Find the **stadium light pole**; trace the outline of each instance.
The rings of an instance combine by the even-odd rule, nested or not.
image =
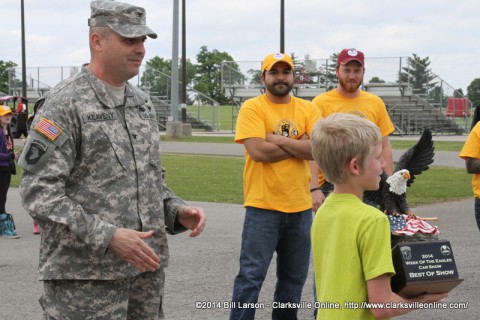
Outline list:
[[[281,0],[280,19],[280,51],[281,53],[285,53],[285,41],[284,37],[285,31],[285,20],[284,22],[285,11],[284,0]]]
[[[186,110],[186,88],[187,84],[186,73],[186,1],[182,0],[182,59],[181,57],[182,71],[181,103],[182,113],[182,122],[185,122],[186,120],[184,117]]]
[[[178,121],[178,68],[178,26],[179,4],[179,0],[173,0],[173,30],[172,45],[172,49],[171,84],[171,104],[172,108],[171,112],[173,123]]]
[[[27,99],[27,92],[26,73],[26,58],[25,37],[25,29],[24,8],[24,0],[21,0],[21,35],[22,57],[22,96]]]
[[[178,113],[179,91],[179,81],[178,58],[179,24],[179,0],[173,0],[173,19],[172,42],[172,51],[171,74],[171,121],[167,122],[166,130],[166,134],[167,138],[174,138],[174,139],[182,137],[182,123],[178,121]]]

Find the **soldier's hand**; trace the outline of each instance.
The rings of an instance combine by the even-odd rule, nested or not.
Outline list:
[[[110,242],[108,247],[112,254],[129,263],[138,269],[142,272],[149,271],[154,272],[160,268],[160,259],[150,247],[142,240],[153,236],[153,231],[144,232],[140,232],[133,230],[121,228],[117,228]]]
[[[205,214],[201,208],[195,207],[185,206],[181,206],[178,211],[177,218],[178,222],[184,226],[192,231],[189,236],[192,237],[198,236],[203,230],[205,226],[206,220]]]

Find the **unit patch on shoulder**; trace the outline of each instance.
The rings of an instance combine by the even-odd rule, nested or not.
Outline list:
[[[37,125],[36,125],[34,129],[38,132],[42,134],[52,141],[55,141],[62,132],[62,129],[56,125],[52,122],[44,118],[43,117]]]
[[[37,163],[40,159],[46,152],[48,150],[48,146],[43,142],[37,139],[34,139],[30,145],[30,146],[25,156],[25,159],[28,164],[33,164]]]

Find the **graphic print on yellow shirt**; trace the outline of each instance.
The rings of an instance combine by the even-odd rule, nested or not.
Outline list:
[[[286,119],[282,119],[276,125],[273,133],[276,135],[282,135],[289,138],[298,138],[299,131],[297,127],[293,121]]]

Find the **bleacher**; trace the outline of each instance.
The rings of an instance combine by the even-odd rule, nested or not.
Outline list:
[[[156,113],[158,126],[161,131],[166,130],[168,120],[171,116],[171,107],[170,102],[163,97],[161,97],[150,95]],[[193,129],[203,129],[207,131],[213,131],[214,129],[211,125],[202,120],[187,113],[183,114],[181,108],[178,111],[178,119],[183,120],[182,117],[186,117],[185,122],[190,123]]]
[[[445,108],[444,103],[446,98],[459,97],[458,93],[442,79],[438,77],[431,83],[442,83],[440,88],[442,92],[440,101],[432,102],[414,92],[410,86],[393,83],[388,84],[374,83],[365,84],[363,89],[379,96],[385,103],[389,114],[396,127],[396,134],[420,134],[426,126],[435,134],[464,134],[466,130],[455,123],[463,120],[453,117],[448,117],[443,114],[441,108]],[[260,66],[258,62],[237,62],[231,65],[227,62],[222,62],[222,91],[237,106],[237,111],[246,100],[264,93],[264,88],[259,84],[258,73],[254,72]],[[325,69],[332,65],[328,59],[318,61],[318,68],[307,68],[311,74],[304,74],[307,83],[295,84],[291,94],[309,101],[337,84],[333,80],[335,74]],[[49,68],[36,68],[31,74],[37,74],[39,79],[29,78],[26,97],[31,105],[50,88],[44,82],[58,83],[58,81],[45,81],[54,71]],[[199,112],[195,115],[189,115],[181,114],[182,110],[179,110],[179,119],[187,117],[194,127],[203,127],[208,130],[215,129],[218,122],[218,110],[205,116]],[[160,98],[155,102],[159,119],[160,128],[164,128],[171,115],[170,101]],[[402,70],[402,58],[395,58],[388,59],[380,59],[372,58],[371,62],[380,63],[387,70],[391,70],[394,75]],[[214,106],[219,105],[203,94],[196,92],[189,100],[200,106]],[[153,78],[166,78],[167,87],[171,85],[169,75],[163,74],[157,70],[142,73]],[[64,79],[64,67],[59,67],[57,73]],[[66,72],[71,74],[79,69],[70,67]],[[232,123],[235,123],[236,115],[232,109]],[[143,89],[150,93],[153,101],[154,94],[150,92],[148,87]],[[468,118],[464,116],[463,122],[467,127]],[[18,73],[15,69],[15,78],[19,78]],[[11,92],[21,88],[10,88]],[[195,92],[189,88],[188,92]],[[17,96],[22,93],[16,92]]]
[[[365,85],[365,90],[378,96],[384,101],[391,119],[396,128],[395,134],[421,134],[424,128],[429,128],[433,133],[443,135],[461,135],[466,131],[451,118],[447,117],[437,108],[421,97],[415,94],[410,86],[406,84],[389,84],[371,83]]]
[[[317,96],[327,91],[325,87],[311,86],[294,86],[293,91],[293,95],[300,98],[308,100],[312,100]]]
[[[238,107],[245,101],[251,98],[255,97],[264,93],[264,89],[259,85],[255,85],[257,86],[233,86],[225,88],[224,94],[228,97],[231,97],[232,100],[236,105]]]
[[[47,92],[51,89],[48,87],[37,89],[27,86],[27,89],[25,97],[27,99],[30,106],[33,106],[37,100]],[[23,96],[21,87],[15,87],[10,89],[11,95],[16,95]]]
[[[259,85],[254,86],[234,86],[226,88],[224,92],[227,97],[231,97],[232,101],[239,105],[248,99],[255,97],[264,93],[264,88]],[[318,95],[327,92],[325,87],[299,85],[295,85],[291,92],[294,96],[308,100],[311,100]]]
[[[408,85],[371,83],[364,86],[365,90],[380,97],[384,101],[388,112],[397,130],[393,133],[400,135],[421,134],[424,128],[428,127],[434,134],[447,135],[461,135],[466,131],[455,123],[454,119],[447,117],[440,111],[419,96],[414,94],[412,88]],[[231,87],[225,89],[225,94],[230,95],[233,101],[239,106],[248,99],[259,95],[265,91],[259,86],[251,87]],[[292,91],[293,95],[307,100],[311,100],[318,95],[326,92],[326,87],[302,86],[295,85]]]

